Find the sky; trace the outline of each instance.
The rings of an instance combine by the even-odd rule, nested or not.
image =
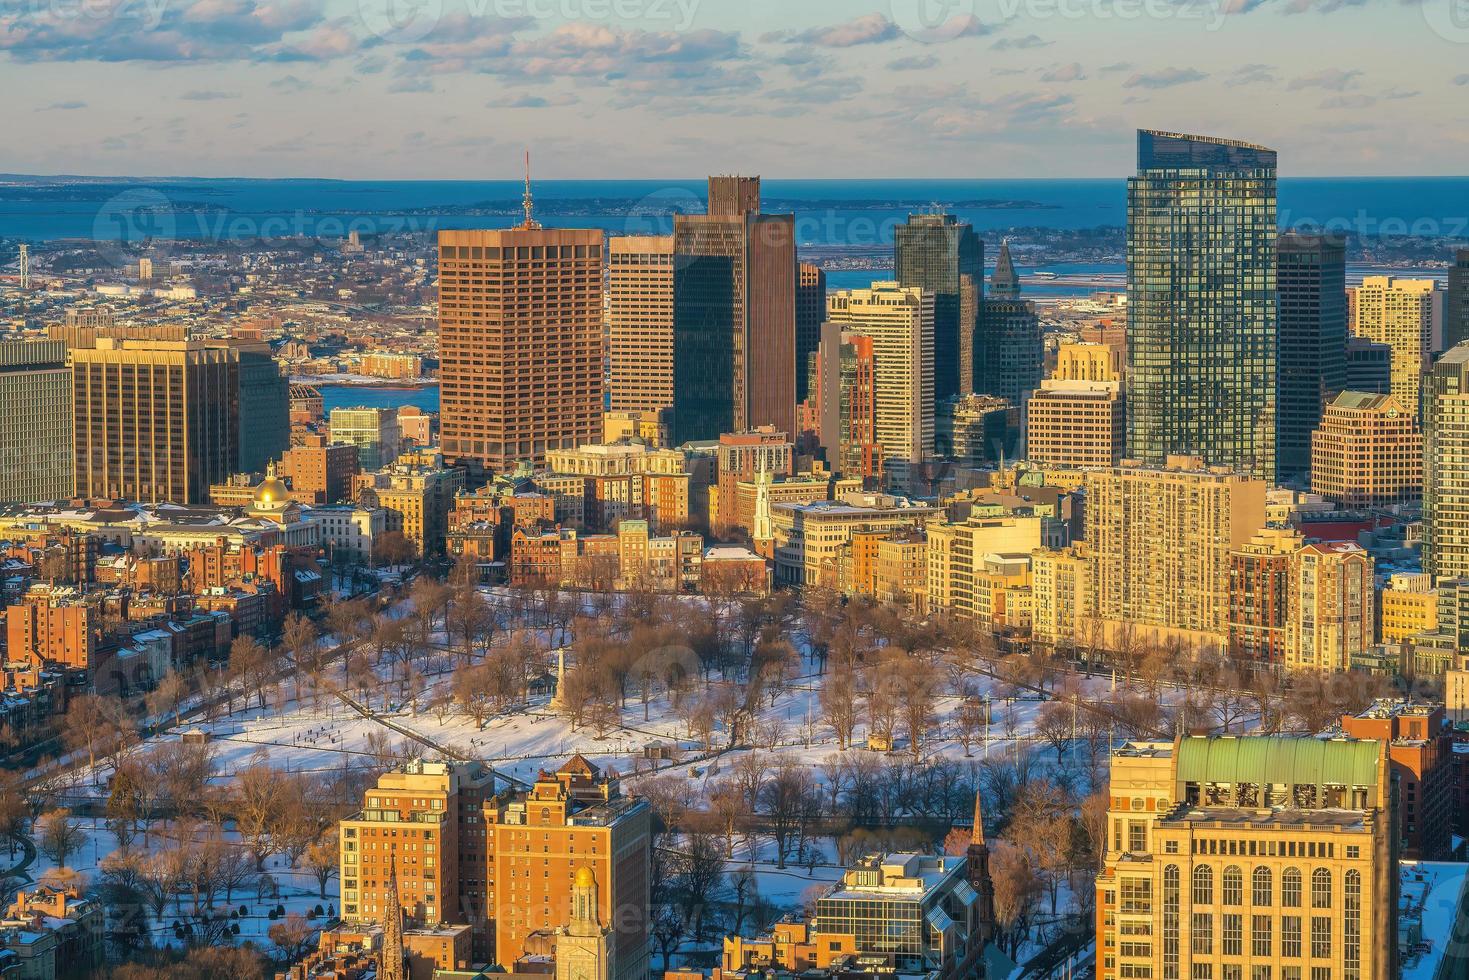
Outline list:
[[[673,179],[719,172],[760,173],[768,177],[1115,177],[1133,169],[1134,129],[1157,128],[1249,140],[1279,149],[1281,176],[1469,174],[1469,0],[0,0],[0,171],[51,174],[452,179],[517,177],[523,148],[532,148],[537,177]]]

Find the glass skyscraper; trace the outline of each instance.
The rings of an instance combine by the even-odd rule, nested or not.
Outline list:
[[[895,276],[900,286],[921,288],[934,296],[934,405],[975,391],[977,353],[975,343],[983,294],[984,245],[970,226],[948,214],[910,214],[907,223],[895,230]]]
[[[1142,130],[1138,135],[1138,174],[1128,181],[1128,456],[1159,465],[1171,454],[1187,454],[1260,478],[1274,480],[1276,468],[1275,431],[1277,325],[1276,282],[1277,205],[1275,151],[1243,142]]]
[[[1327,400],[1347,387],[1346,368],[1347,319],[1344,240],[1339,236],[1289,233],[1281,236],[1278,243],[1277,477],[1282,483],[1289,479],[1306,480],[1311,472],[1311,434],[1320,424]]]

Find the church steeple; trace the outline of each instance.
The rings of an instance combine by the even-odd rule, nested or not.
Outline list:
[[[395,855],[390,855],[388,886],[383,922],[383,944],[377,976],[379,980],[407,980],[407,973],[404,966],[405,961],[403,931],[403,911],[399,895]]]
[[[1021,283],[1013,265],[1007,239],[1003,239],[997,258],[995,270],[991,278],[990,294],[992,298],[999,300],[1011,300],[1018,299],[1021,291]]]
[[[983,808],[981,791],[976,787],[974,805],[974,820],[970,844],[966,851],[967,877],[978,898],[978,928],[981,941],[988,942],[995,932],[995,918],[993,888],[989,867],[989,853],[983,829]]]

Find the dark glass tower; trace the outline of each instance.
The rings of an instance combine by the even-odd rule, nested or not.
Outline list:
[[[1276,471],[1275,426],[1277,321],[1276,292],[1277,199],[1275,151],[1232,140],[1145,131],[1138,133],[1138,174],[1128,180],[1128,455],[1157,466],[1170,454],[1187,454],[1271,481]]]
[[[796,375],[796,301],[798,280],[793,215],[764,215],[759,212],[759,178],[710,177],[709,214],[675,216],[674,253],[674,441],[708,440],[770,424],[779,432],[795,432]]]
[[[1446,297],[1444,325],[1444,343],[1446,348],[1451,348],[1469,339],[1469,249],[1459,249],[1456,253],[1456,260],[1449,270],[1448,289]]]
[[[826,317],[826,296],[827,292],[825,272],[818,266],[806,263],[799,263],[795,318],[796,382],[796,402],[805,401],[811,394],[811,380],[809,376],[809,363],[811,355],[816,352],[820,339],[820,328]]]
[[[1277,256],[1278,334],[1277,377],[1277,480],[1308,480],[1310,471],[1311,433],[1319,426],[1326,400],[1347,387],[1346,357],[1347,325],[1344,240],[1338,236],[1288,233],[1279,237]]]
[[[895,230],[895,274],[899,285],[920,287],[934,295],[934,390],[936,407],[950,398],[975,392],[977,353],[975,345],[983,293],[984,245],[970,226],[947,214],[909,214],[908,222]]]
[[[1010,256],[1007,241],[1000,248],[988,295],[984,298],[979,335],[975,389],[978,393],[998,396],[1007,400],[1016,411],[1022,411],[1032,391],[1039,387],[1043,372],[1043,340],[1034,304],[1021,298],[1021,285]]]

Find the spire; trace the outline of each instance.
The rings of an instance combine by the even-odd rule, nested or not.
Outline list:
[[[383,923],[383,944],[378,973],[378,980],[408,980],[404,968],[403,914],[399,893],[395,854],[390,854],[388,885]]]
[[[985,844],[983,825],[983,813],[982,792],[976,787],[974,804],[973,825],[971,841],[971,845],[981,845]]]
[[[530,154],[528,148],[525,152],[525,170],[523,204],[525,219],[522,227],[527,230],[540,229],[540,224],[533,219],[533,200],[531,186]]]
[[[995,270],[991,278],[991,296],[996,299],[1018,299],[1021,289],[1020,280],[1014,268],[1009,249],[1008,238],[1003,240],[997,257]]]

